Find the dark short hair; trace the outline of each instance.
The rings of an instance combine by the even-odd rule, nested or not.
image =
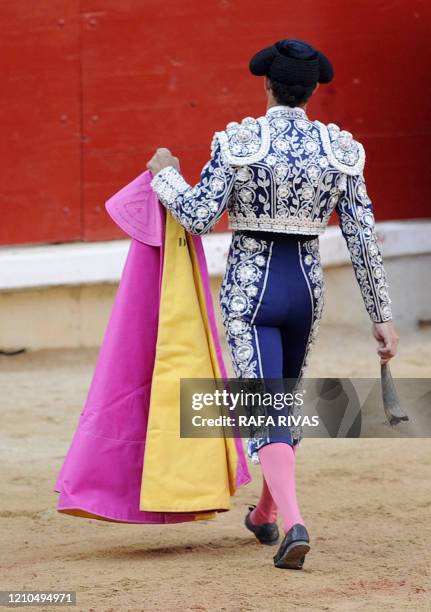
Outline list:
[[[274,79],[269,78],[270,86],[274,97],[277,102],[282,105],[286,105],[290,107],[293,107],[301,105],[307,101],[311,96],[316,87],[316,83],[309,86],[283,83]]]

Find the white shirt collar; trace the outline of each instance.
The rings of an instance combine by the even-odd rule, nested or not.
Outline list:
[[[275,105],[266,110],[266,114],[275,112],[279,112],[281,111],[286,112],[295,116],[303,116],[305,119],[306,115],[307,117],[305,109],[298,106],[293,108],[286,105]]]

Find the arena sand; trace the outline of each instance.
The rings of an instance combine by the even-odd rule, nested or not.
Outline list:
[[[256,501],[260,487],[259,470],[252,466],[254,481],[235,496],[232,510],[212,521],[176,526],[148,526],[113,524],[57,514],[53,485],[79,417],[96,360],[97,350],[60,350],[29,353],[11,357],[1,357],[1,460],[2,464],[1,525],[1,589],[77,590],[77,610],[112,611],[213,611],[360,610],[431,610],[431,491],[431,441],[424,439],[376,439],[304,440],[298,452],[297,469],[299,501],[313,542],[303,572],[276,570],[272,564],[273,547],[260,546],[242,524],[248,504]],[[373,339],[364,331],[324,327],[310,361],[309,376],[379,376]],[[393,376],[430,377],[431,331],[403,333],[399,356],[392,366]]]

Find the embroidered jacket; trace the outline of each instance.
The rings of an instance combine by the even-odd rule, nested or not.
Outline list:
[[[200,181],[194,186],[189,185],[173,166],[166,167],[156,174],[151,183],[160,200],[189,232],[196,234],[211,232],[226,208],[228,213],[229,227],[234,230],[253,230],[314,235],[323,233],[334,209],[338,216],[339,224],[347,245],[365,306],[372,320],[378,322],[386,321],[392,318],[387,280],[379,247],[376,238],[372,203],[367,193],[363,172],[365,161],[364,147],[351,134],[332,123],[326,125],[308,118],[305,109],[280,106],[269,107],[265,115],[257,118],[247,117],[240,122],[230,122],[224,131],[215,132],[211,146],[211,157],[202,170]]]

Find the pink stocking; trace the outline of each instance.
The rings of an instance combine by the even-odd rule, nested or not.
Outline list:
[[[262,493],[255,509],[251,512],[250,517],[251,522],[256,525],[275,522],[277,519],[277,507],[272,497],[265,479],[263,477]]]
[[[283,528],[286,533],[295,524],[299,523],[304,525],[297,503],[295,479],[295,452],[289,444],[282,442],[276,442],[265,445],[258,451],[258,455],[262,470],[263,476],[268,488],[271,497],[282,517],[283,523]]]

